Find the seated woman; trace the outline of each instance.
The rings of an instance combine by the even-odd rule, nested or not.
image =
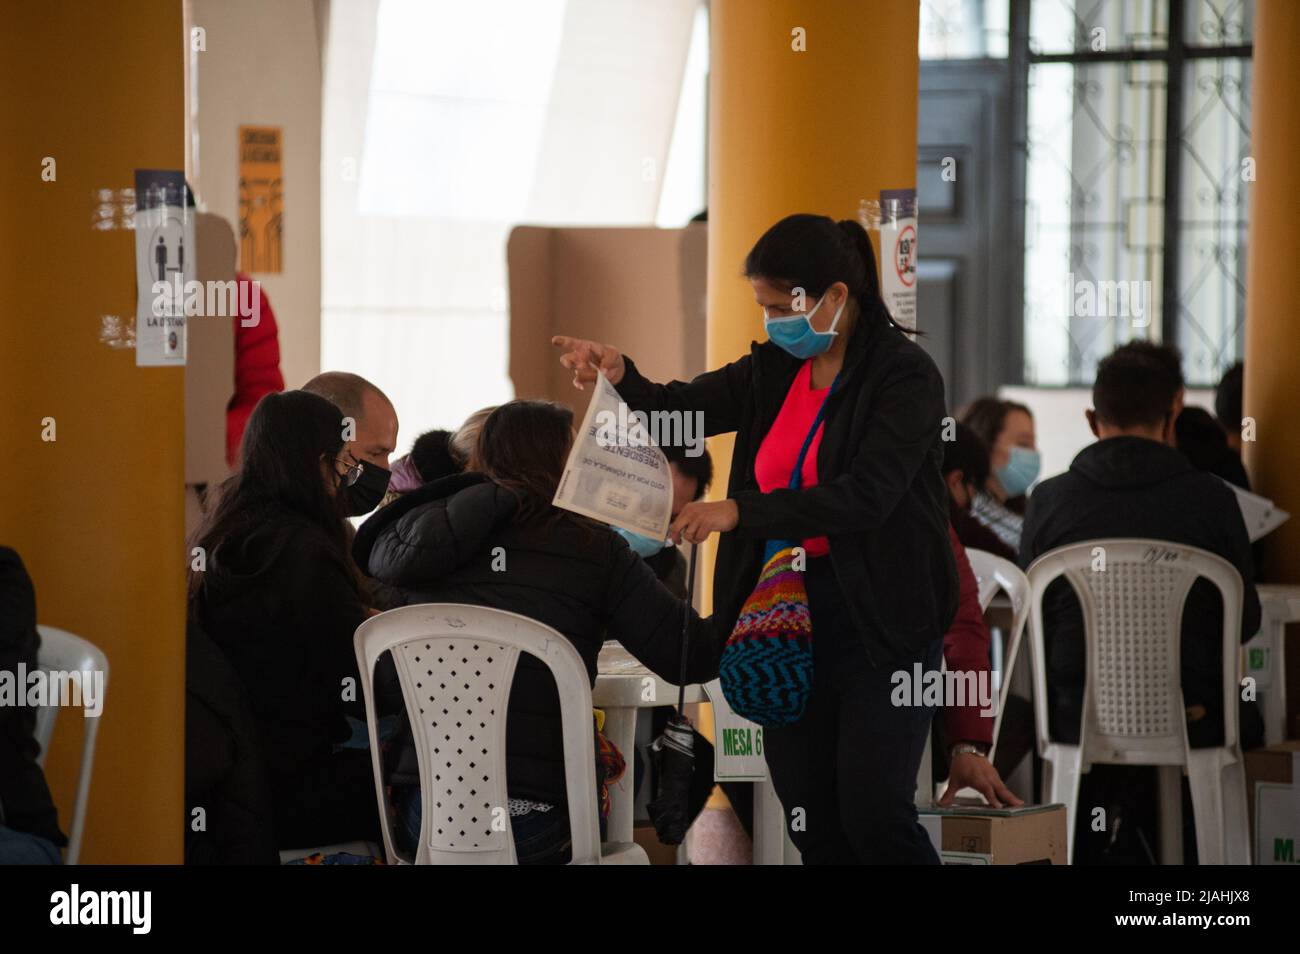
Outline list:
[[[497,408],[484,422],[467,473],[422,487],[372,516],[359,530],[353,549],[357,563],[379,581],[395,588],[407,603],[452,602],[489,606],[530,616],[560,631],[581,654],[594,685],[597,657],[605,638],[617,639],[643,663],[666,679],[678,680],[683,614],[689,612],[692,651],[686,674],[691,683],[715,678],[722,646],[709,626],[659,582],[651,568],[611,528],[551,505],[573,438],[573,416],[567,408],[543,401],[512,401]],[[520,863],[564,863],[570,854],[559,702],[553,678],[544,663],[526,654],[520,656],[511,690],[506,744],[510,817]],[[397,839],[410,845],[418,838],[420,802],[415,786],[399,786],[395,776],[395,801],[401,823]],[[413,755],[408,748],[403,768],[408,779]],[[504,549],[505,569],[494,553],[495,547]]]
[[[243,440],[240,469],[222,485],[219,500],[194,539],[205,555],[206,567],[190,575],[190,615],[228,659],[246,689],[270,781],[274,836],[278,848],[300,848],[378,836],[378,815],[369,753],[362,749],[337,749],[350,735],[346,717],[366,718],[352,639],[355,629],[369,615],[364,582],[351,560],[344,514],[350,512],[348,495],[365,465],[342,460],[342,413],[326,399],[300,390],[266,395],[251,414]]]
[[[971,501],[970,512],[978,521],[989,529],[1012,551],[1019,552],[1026,493],[1039,476],[1040,456],[1036,448],[1034,422],[1029,408],[1021,404],[985,396],[973,402],[962,416],[962,421],[983,441],[989,452],[990,473]]]

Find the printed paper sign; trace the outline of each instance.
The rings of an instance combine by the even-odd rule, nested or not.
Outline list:
[[[597,376],[590,402],[553,500],[554,505],[631,531],[662,540],[666,535],[670,522],[672,502],[672,482],[667,460],[661,450],[652,444],[647,429],[627,409],[615,389],[602,374]]]
[[[1223,481],[1235,493],[1251,542],[1257,541],[1289,519],[1289,513],[1276,507],[1271,500],[1249,492],[1228,482]]]
[[[722,691],[720,680],[716,679],[704,686],[705,692],[713,708],[714,726],[715,780],[764,781],[769,777],[764,751],[762,727],[736,714],[727,702]]]
[[[1292,865],[1300,863],[1300,857],[1297,853],[1297,844],[1300,840],[1300,776],[1293,775],[1291,784],[1255,782],[1255,843],[1254,862],[1258,865]],[[1300,753],[1294,753],[1292,767],[1293,773],[1300,770]]]
[[[137,170],[135,174],[136,205],[135,224],[137,283],[136,340],[136,366],[183,366],[186,362],[186,326],[185,295],[166,294],[172,288],[183,288],[195,275],[194,202],[181,171]]]
[[[239,215],[241,268],[247,272],[280,273],[282,269],[282,131],[280,127],[266,126],[239,126]]]
[[[895,321],[911,330],[916,328],[917,235],[916,193],[914,189],[880,190],[880,281],[882,297]]]

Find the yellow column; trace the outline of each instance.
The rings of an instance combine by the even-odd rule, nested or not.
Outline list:
[[[800,212],[824,214],[837,219],[856,218],[861,199],[877,199],[880,189],[913,187],[916,179],[919,8],[915,0],[711,0],[707,365],[712,369],[747,353],[751,341],[764,339],[761,314],[740,271],[746,254],[765,230],[785,215]],[[722,499],[734,440],[727,436],[709,442],[719,478],[711,496]],[[712,548],[708,549],[702,579],[711,580]]]
[[[1246,463],[1256,489],[1294,516],[1268,538],[1268,569],[1271,581],[1300,582],[1300,432],[1297,417],[1300,413],[1300,314],[1296,313],[1295,268],[1300,259],[1300,192],[1295,183],[1295,156],[1300,153],[1300,75],[1300,5],[1290,0],[1258,0],[1256,7],[1252,93],[1252,151],[1256,164],[1256,181],[1250,186],[1249,214],[1244,414],[1255,421],[1256,441],[1244,443]]]
[[[716,367],[747,353],[751,341],[764,338],[761,316],[749,285],[740,275],[744,257],[761,234],[781,217],[798,212],[825,214],[837,219],[857,217],[860,200],[877,198],[880,189],[914,187],[916,172],[919,8],[915,0],[762,0],[713,0],[711,11],[709,166],[708,367]],[[711,443],[719,475],[728,473],[731,438]]]
[[[93,3],[25,3],[9,5],[0,39],[0,99],[5,118],[0,178],[5,184],[0,227],[0,445],[4,455],[0,492],[0,542],[19,550],[36,584],[39,621],[82,635],[105,651],[110,665],[80,860],[86,863],[180,863],[182,842],[184,709],[183,368],[136,368],[134,351],[113,349],[99,340],[102,315],[130,316],[136,311],[133,231],[92,229],[97,190],[131,188],[135,168],[184,169],[184,38],[180,0],[103,0]],[[67,711],[58,720],[46,767],[64,830],[68,830],[83,718]]]

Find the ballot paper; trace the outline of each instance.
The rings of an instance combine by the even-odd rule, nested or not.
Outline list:
[[[1276,507],[1271,500],[1249,492],[1228,482],[1224,481],[1235,493],[1248,533],[1249,539],[1252,543],[1260,539],[1289,519],[1289,513]]]
[[[667,460],[662,451],[651,443],[648,432],[641,422],[627,410],[617,392],[603,374],[599,374],[592,389],[593,393],[553,500],[554,505],[612,525],[661,540],[665,538],[670,522],[672,499],[672,483]]]

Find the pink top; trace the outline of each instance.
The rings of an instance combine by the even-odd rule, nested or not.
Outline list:
[[[762,442],[755,459],[754,470],[760,490],[765,493],[788,487],[795,461],[816,416],[831,388],[814,389],[810,387],[812,359],[807,359],[795,377],[777,417]],[[801,474],[802,488],[817,486],[817,455],[825,425],[820,423],[804,458]],[[826,556],[829,551],[827,537],[806,538],[802,543],[808,557]]]

